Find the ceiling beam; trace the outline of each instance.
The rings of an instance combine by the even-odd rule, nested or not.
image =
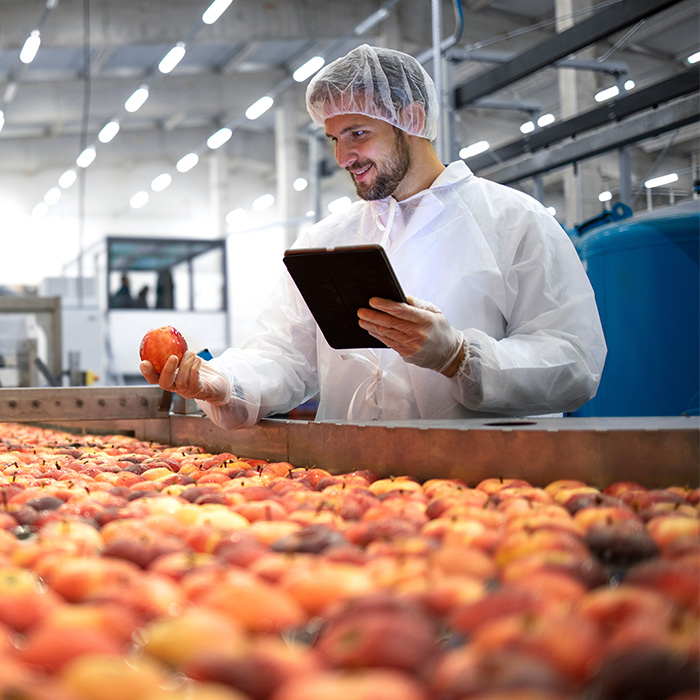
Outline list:
[[[660,135],[695,122],[700,118],[700,107],[696,96],[690,95],[642,114],[573,141],[531,154],[514,163],[496,166],[479,173],[479,175],[503,184],[510,184],[615,150],[642,140]]]
[[[200,17],[210,3],[206,0],[161,0],[149,2],[142,0],[119,0],[112,2],[94,2],[90,4],[90,39],[92,47],[169,43],[189,38],[195,43],[299,40],[334,37],[342,34],[361,19],[372,14],[380,4],[380,0],[354,0],[350,3],[317,0],[262,2],[258,0],[236,0],[214,25],[204,25]],[[42,29],[42,46],[51,48],[82,46],[84,39],[84,17],[83,2],[65,0],[49,13]],[[5,50],[19,49],[42,15],[39,6],[46,4],[22,0],[3,0],[1,4],[0,45]],[[401,0],[405,4],[422,6],[426,0]]]
[[[469,166],[476,172],[491,166],[494,162],[502,164],[515,158],[548,148],[568,138],[579,138],[581,134],[606,125],[612,121],[618,122],[633,115],[686,95],[697,92],[700,81],[700,65],[696,65],[678,75],[643,89],[633,92],[564,121],[534,132],[527,136],[470,159]]]
[[[591,17],[525,51],[503,64],[482,73],[454,89],[454,103],[456,108],[460,109],[472,104],[481,97],[487,96],[532,74],[624,28],[672,6],[682,0],[620,0],[622,1],[598,12]]]

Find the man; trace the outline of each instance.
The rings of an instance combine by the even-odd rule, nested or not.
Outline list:
[[[568,236],[539,203],[518,191],[475,177],[462,161],[443,166],[431,146],[438,124],[438,103],[433,82],[417,61],[404,53],[363,45],[324,68],[308,85],[307,107],[313,121],[324,126],[339,165],[350,173],[360,200],[343,213],[330,215],[299,238],[294,247],[328,248],[345,245],[379,243],[385,248],[403,288],[411,295],[408,305],[372,298],[369,308],[358,311],[358,324],[387,345],[387,349],[333,350],[327,344],[289,276],[283,277],[268,308],[262,313],[252,337],[239,349],[230,349],[207,363],[189,352],[179,366],[171,357],[159,377],[147,362],[140,367],[148,381],[199,401],[204,411],[221,427],[250,427],[266,415],[288,411],[320,392],[317,419],[352,420],[448,419],[510,415],[539,415],[573,410],[595,395],[602,371],[606,349],[592,289]]]
[[[130,279],[125,273],[121,279],[121,286],[112,298],[112,307],[117,308],[131,308],[133,305],[133,301],[130,289]]]

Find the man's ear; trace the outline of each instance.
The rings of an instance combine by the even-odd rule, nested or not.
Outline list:
[[[412,125],[414,133],[422,133],[425,125],[425,111],[422,105],[416,102],[413,102],[402,109],[403,114],[406,115],[406,119],[403,123],[407,123]]]

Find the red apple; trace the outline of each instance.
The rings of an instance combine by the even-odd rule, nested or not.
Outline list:
[[[75,692],[78,696],[98,700],[118,700],[154,697],[168,680],[167,669],[155,660],[146,656],[134,658],[96,651],[98,652],[81,655],[66,662],[60,673],[61,682],[66,688]]]
[[[470,643],[447,651],[440,659],[431,680],[430,687],[436,698],[493,698],[497,700],[557,700],[571,696],[558,694],[569,686],[567,680],[547,661],[521,652],[504,649],[489,653],[478,650]]]
[[[639,647],[623,648],[614,653],[605,654],[600,668],[591,688],[592,697],[619,698],[657,698],[672,699],[685,697],[685,693],[690,693],[690,697],[697,698],[699,669],[697,658],[680,655],[672,650],[653,645]]]
[[[179,362],[187,349],[187,342],[180,332],[172,326],[162,326],[148,331],[143,338],[140,345],[140,356],[141,360],[150,361],[156,372],[160,373],[170,356],[174,355],[177,356]]]
[[[278,589],[288,594],[311,616],[321,616],[332,606],[351,598],[372,592],[375,588],[371,570],[359,565],[347,563],[326,561],[323,557],[311,561],[289,566],[277,583]]]
[[[491,655],[504,651],[523,653],[550,664],[564,678],[576,683],[585,683],[595,674],[601,662],[604,637],[595,624],[584,617],[571,611],[567,614],[554,614],[543,616],[528,614],[505,615],[483,624],[476,629],[471,640],[477,650]],[[575,639],[575,644],[565,641]]]
[[[36,574],[26,569],[6,564],[0,567],[0,621],[18,631],[23,632],[44,619],[52,610],[60,605],[62,601],[58,594],[44,586]]]
[[[266,582],[260,577],[243,570],[235,570],[232,566],[226,574],[217,581],[216,585],[190,594],[191,601],[201,607],[212,610],[227,619],[231,619],[240,626],[252,633],[279,633],[302,626],[307,622],[308,616],[301,605],[288,593],[281,588]]]
[[[175,667],[179,668],[199,657],[220,654],[229,658],[246,650],[249,643],[244,628],[233,619],[222,615],[217,611],[194,607],[185,610],[177,616],[166,616],[151,621],[144,629],[142,648],[149,655]]]
[[[314,645],[321,658],[329,667],[350,669],[383,667],[403,671],[419,677],[431,667],[439,651],[437,622],[426,609],[405,599],[401,599],[388,592],[378,592],[348,599],[326,614],[325,624]]]
[[[664,548],[675,541],[683,538],[687,538],[695,541],[697,547],[700,542],[700,520],[682,515],[675,515],[671,512],[666,515],[658,515],[650,520],[646,526],[650,535],[660,548]]]
[[[325,670],[294,677],[281,685],[271,696],[271,700],[326,700],[330,698],[360,700],[427,700],[428,694],[424,686],[406,673],[386,668],[371,668],[350,671],[340,670]]]
[[[626,583],[649,588],[660,592],[681,606],[697,613],[700,609],[700,571],[679,561],[656,559],[651,560],[637,564],[629,569],[625,577]]]
[[[500,573],[500,581],[505,582],[516,582],[527,578],[542,571],[565,574],[573,578],[589,589],[601,586],[608,582],[608,576],[602,564],[592,556],[583,556],[578,553],[559,550],[545,550],[526,556],[520,557],[502,567]]]
[[[641,521],[631,520],[617,520],[609,524],[602,522],[594,522],[589,528],[586,535],[586,544],[599,561],[606,565],[621,568],[630,566],[640,561],[656,557],[659,553],[659,547]]]
[[[305,644],[270,635],[262,635],[252,638],[245,649],[241,649],[238,653],[227,652],[223,649],[202,651],[195,649],[189,640],[183,640],[191,651],[192,659],[182,667],[187,677],[197,682],[197,686],[203,682],[216,683],[222,687],[235,689],[251,700],[268,700],[276,689],[292,679],[320,671],[321,667],[316,656]]]
[[[16,655],[22,662],[39,668],[53,674],[71,661],[85,655],[97,653],[102,654],[121,655],[124,649],[124,644],[106,631],[95,628],[77,628],[61,622],[50,622],[45,620],[30,631]]]
[[[515,584],[506,582],[494,591],[475,600],[466,602],[455,607],[449,618],[449,623],[451,628],[462,634],[472,636],[478,628],[499,618],[517,614],[529,615],[533,617],[541,617],[555,608],[554,602],[547,598],[544,592],[519,587]]]

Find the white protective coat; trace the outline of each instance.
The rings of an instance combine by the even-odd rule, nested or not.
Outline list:
[[[461,160],[451,164],[427,190],[399,203],[394,199],[355,202],[350,209],[319,222],[295,242],[294,247],[324,247],[376,243],[384,245],[405,293],[435,305],[466,338],[467,358],[454,378],[406,363],[394,350],[332,350],[327,344],[290,277],[285,273],[268,308],[260,315],[254,334],[240,349],[229,349],[210,363],[233,382],[235,398],[222,407],[201,403],[203,409],[221,428],[249,427],[267,415],[289,411],[320,392],[317,420],[352,420],[457,419],[503,415],[538,415],[574,410],[596,394],[603,367],[606,347],[593,292],[575,248],[560,225],[537,201],[522,193],[475,176]]]

